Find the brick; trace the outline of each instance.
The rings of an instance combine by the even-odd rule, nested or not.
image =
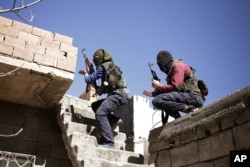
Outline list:
[[[26,50],[19,48],[15,48],[13,53],[13,57],[18,57],[25,60],[32,61],[33,61],[34,55],[34,53],[30,52],[29,52]]]
[[[179,166],[183,166],[195,163],[195,162],[199,162],[199,155],[198,142],[190,142],[192,143],[185,144],[178,147],[172,148],[171,151],[171,158],[172,166],[175,167]]]
[[[15,29],[29,33],[31,33],[33,28],[31,25],[25,24],[17,21],[13,21],[12,27]]]
[[[218,134],[204,139],[199,141],[199,145],[200,159],[201,161],[205,161],[228,155],[231,150],[234,150],[234,146],[233,142],[232,133],[230,130],[228,130]]]
[[[233,129],[233,136],[235,143],[235,149],[237,150],[241,150],[246,149],[246,150],[250,148],[250,122],[248,122],[246,123],[241,125],[234,128]]]
[[[53,40],[49,38],[43,37],[41,40],[41,45],[47,47],[59,50],[60,46],[60,42],[58,41],[53,41]]]
[[[7,35],[13,37],[17,37],[19,33],[19,31],[11,28],[9,27],[7,27],[0,25],[0,34]]]
[[[13,21],[7,18],[3,17],[0,16],[0,25],[7,26],[7,27],[11,26]]]
[[[74,47],[74,46],[63,43],[61,43],[60,48],[61,51],[69,53],[75,55],[77,55],[78,49],[79,48]]]
[[[70,44],[72,44],[73,40],[71,37],[66,36],[56,33],[54,35],[54,39],[55,41],[59,41],[63,43]]]
[[[241,124],[247,122],[249,122],[250,120],[250,113],[249,115],[250,109],[246,110],[240,111],[236,111],[241,113],[239,114],[238,115],[238,116],[236,120],[234,121],[238,124]]]
[[[23,48],[24,50],[25,46],[25,41],[15,38],[7,36],[6,36],[4,41],[6,45],[13,46],[14,47]]]
[[[19,32],[19,34],[18,38],[31,43],[40,44],[41,42],[41,38],[37,36],[24,32],[20,31],[22,32]]]
[[[53,48],[47,47],[46,46],[45,53],[45,54],[52,57],[52,58],[59,59],[66,59],[65,54],[65,53],[59,50]]]
[[[26,46],[26,50],[31,52],[41,54],[45,54],[45,46],[38,45],[33,43],[29,43],[29,41]]]
[[[64,145],[64,144],[62,140],[61,134],[59,133],[49,132],[43,131],[39,131],[39,136],[37,142],[42,143],[54,145]]]
[[[156,166],[160,166],[158,167],[162,166],[167,167],[171,167],[171,157],[170,150],[166,150],[158,152],[158,155],[156,161]]]
[[[53,33],[49,31],[45,30],[35,27],[34,26],[32,33],[33,35],[38,36],[42,38],[48,38],[52,40],[53,38]]]
[[[52,148],[50,156],[52,158],[67,159],[68,157],[68,155],[64,146],[53,145]]]
[[[229,167],[230,165],[230,161],[229,156],[225,156],[227,157],[220,158],[215,160],[214,163],[214,167]]]
[[[46,56],[48,55],[35,54],[34,58],[34,62],[36,62],[36,63],[45,65],[50,66],[54,66],[54,61],[55,61],[52,57]]]
[[[1,34],[0,35],[0,43],[3,43],[5,36]]]
[[[12,55],[13,51],[13,47],[5,45],[4,43],[0,43],[0,53],[2,53],[8,55]]]
[[[69,53],[67,53],[66,58],[66,60],[70,62],[71,63],[76,63],[77,59],[77,56],[75,55],[73,55]]]
[[[26,127],[25,127],[21,133],[17,136],[19,139],[31,142],[37,142],[37,141],[39,137],[39,135],[38,137],[39,133],[38,131],[33,129],[33,127],[30,128]]]
[[[194,127],[187,129],[186,130],[181,132],[181,143],[187,143],[193,140],[197,139],[196,128]]]
[[[76,64],[76,62],[72,62],[65,60],[58,59],[57,62],[57,67],[56,65],[57,68],[72,72],[75,72]]]
[[[201,162],[187,166],[188,167],[214,167],[213,164],[213,162]]]

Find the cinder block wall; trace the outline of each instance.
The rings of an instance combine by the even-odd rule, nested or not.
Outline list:
[[[73,39],[70,37],[36,27],[3,17],[0,17],[0,74],[5,74],[15,69],[19,69],[15,72],[19,75],[6,76],[1,78],[0,86],[1,90],[0,95],[0,100],[12,102],[40,108],[51,108],[60,101],[60,100],[69,88],[73,81],[77,58],[78,49],[72,45]]]
[[[230,167],[230,151],[243,150],[250,150],[250,87],[246,87],[246,88],[229,95],[222,99],[195,112],[191,113],[186,116],[169,123],[162,127],[156,128],[150,132],[149,140],[150,144],[149,149],[150,156],[149,163],[153,164],[157,167],[183,167],[181,166],[190,167]]]
[[[0,150],[15,153],[27,154],[36,156],[36,165],[41,165],[41,167],[44,163],[46,167],[72,167],[71,163],[69,159],[62,139],[61,134],[60,128],[57,122],[55,113],[52,111],[30,107],[18,104],[9,103],[9,102],[0,101],[0,117],[1,115],[0,124]]]
[[[2,17],[0,17],[0,53],[16,58],[21,59],[28,61],[37,63],[41,65],[49,66],[64,70],[71,72],[75,72],[76,58],[78,49],[72,45],[73,39],[70,37],[56,33],[55,33],[26,24],[17,21]]]

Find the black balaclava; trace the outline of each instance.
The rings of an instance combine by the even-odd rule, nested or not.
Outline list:
[[[168,74],[168,73],[171,68],[173,61],[174,61],[172,56],[170,52],[164,50],[160,51],[157,55],[157,63],[161,71],[167,74]]]

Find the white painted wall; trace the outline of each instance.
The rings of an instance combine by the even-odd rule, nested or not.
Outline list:
[[[155,110],[151,107],[150,106],[151,101],[147,98],[140,96],[136,95],[132,97],[133,103],[133,112],[134,122],[133,120],[134,126],[134,144],[135,142],[134,148],[134,152],[144,155],[145,163],[147,163],[148,157],[148,138],[150,130],[157,127],[162,126],[161,117],[161,111],[159,110]],[[171,117],[169,117],[169,122],[175,120]]]

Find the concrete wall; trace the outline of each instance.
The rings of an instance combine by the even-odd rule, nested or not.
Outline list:
[[[75,69],[78,49],[72,45],[73,39],[70,37],[57,33],[53,33],[49,31],[13,20],[4,17],[0,17],[0,75],[1,79],[0,86],[0,100],[12,102],[40,108],[51,108],[59,102],[70,86],[73,80]]]
[[[142,155],[144,155],[144,161],[146,165],[148,162],[148,138],[150,130],[162,126],[161,117],[161,111],[151,108],[149,99],[146,98],[141,96],[135,95],[133,96],[132,96],[129,102],[126,106],[119,108],[118,114],[124,121],[124,122],[120,127],[119,131],[122,132],[126,133],[127,137],[127,142],[126,146],[127,150],[129,150],[133,151]],[[169,117],[169,122],[175,120],[171,117]]]
[[[230,167],[230,151],[237,150],[250,150],[250,87],[238,91],[214,103],[167,124],[165,126],[154,129],[150,132],[149,141],[149,154],[150,152],[149,164],[153,164],[156,167],[183,167],[181,166],[190,167]]]
[[[9,103],[9,102],[0,101],[0,150],[7,152],[18,153],[32,155],[36,156],[36,165],[42,166],[44,163],[46,167],[70,167],[72,166],[67,154],[61,135],[61,131],[56,119],[56,116],[54,112],[50,110],[39,109],[26,106],[18,104]],[[0,154],[0,159],[2,158]]]

